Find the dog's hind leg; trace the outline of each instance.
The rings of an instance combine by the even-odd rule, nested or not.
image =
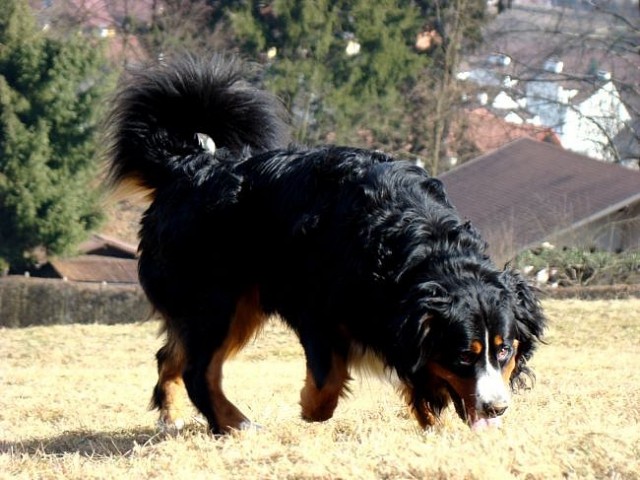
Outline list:
[[[252,423],[226,396],[222,388],[223,366],[228,354],[228,344],[225,342],[213,355],[207,369],[205,375],[213,417],[208,420],[214,433],[227,433],[232,430],[242,430],[250,427]]]
[[[160,410],[158,425],[161,430],[170,431],[180,431],[184,426],[188,411],[189,402],[182,376],[185,365],[185,357],[184,350],[176,335],[168,330],[166,343],[156,354],[158,370],[158,382],[154,389],[152,400],[152,406]]]
[[[203,338],[193,338],[187,349],[187,367],[184,373],[185,382],[190,397],[196,406],[206,417],[213,432],[217,434],[227,433],[232,430],[244,429],[252,425],[248,418],[225,396],[222,386],[223,368],[224,361],[241,349],[256,334],[267,318],[260,308],[257,290],[253,290],[240,298],[236,304],[227,331],[221,335],[204,335],[212,344],[203,342]]]

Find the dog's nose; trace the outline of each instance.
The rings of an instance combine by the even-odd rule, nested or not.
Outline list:
[[[507,403],[484,403],[483,408],[484,414],[488,417],[492,418],[497,417],[503,415],[508,407]]]

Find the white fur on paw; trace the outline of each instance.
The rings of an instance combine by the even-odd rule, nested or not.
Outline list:
[[[239,426],[239,430],[244,431],[257,431],[262,429],[263,428],[261,425],[247,420],[248,421],[243,421]]]
[[[157,427],[159,431],[163,433],[174,434],[178,433],[183,430],[186,424],[183,419],[177,419],[173,421],[168,421],[164,419],[160,418],[157,423]]]

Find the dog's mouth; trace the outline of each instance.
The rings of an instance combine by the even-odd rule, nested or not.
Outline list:
[[[455,407],[456,413],[472,430],[479,430],[489,427],[497,427],[501,425],[501,416],[508,407],[508,395],[500,372],[495,369],[481,372],[478,376],[470,377],[461,377],[450,370],[436,363],[432,363],[430,367],[431,373],[440,379],[448,391],[449,396]]]
[[[490,428],[499,428],[502,424],[502,418],[498,416],[491,417],[478,412],[475,406],[475,395],[469,394],[462,396],[447,382],[449,394],[452,400],[457,414],[473,431],[478,431]]]

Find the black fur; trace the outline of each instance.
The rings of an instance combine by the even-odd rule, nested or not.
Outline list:
[[[331,371],[333,354],[348,361],[355,345],[374,352],[384,365],[398,374],[408,401],[423,426],[433,423],[428,414],[438,415],[452,398],[463,419],[466,410],[451,384],[431,371],[435,362],[462,378],[474,377],[473,368],[458,361],[472,340],[486,329],[519,343],[516,368],[510,378],[513,386],[522,385],[526,365],[541,336],[545,320],[532,290],[516,272],[498,270],[485,253],[486,244],[468,222],[463,222],[449,202],[441,182],[418,167],[377,152],[334,146],[307,148],[288,147],[287,127],[280,106],[271,96],[244,83],[242,66],[235,60],[218,56],[208,61],[189,57],[175,63],[132,73],[120,87],[111,118],[111,181],[117,183],[132,179],[152,191],[152,204],[144,215],[140,236],[140,280],[152,304],[162,313],[171,339],[179,342],[186,353],[183,376],[191,400],[209,420],[213,431],[225,431],[208,395],[205,374],[213,353],[225,342],[239,299],[253,288],[259,292],[260,309],[267,314],[277,313],[300,337],[316,387],[322,390]],[[202,149],[194,134],[205,133],[217,144],[215,155]],[[162,409],[163,392],[155,388],[156,405]],[[171,352],[162,350],[158,355],[159,367]]]

